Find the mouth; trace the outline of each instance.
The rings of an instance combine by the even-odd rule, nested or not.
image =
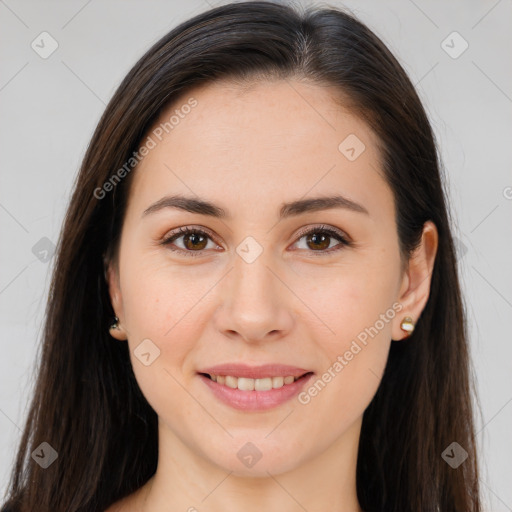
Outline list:
[[[232,408],[247,412],[260,411],[271,409],[283,404],[299,394],[314,375],[313,371],[285,365],[266,365],[255,367],[237,364],[226,364],[217,366],[197,372],[198,376],[216,399]]]
[[[225,386],[232,389],[237,389],[241,391],[269,391],[273,389],[279,389],[285,386],[288,386],[313,374],[313,372],[306,372],[298,376],[289,375],[283,376],[271,376],[260,378],[238,377],[230,375],[222,375],[203,373],[198,373],[204,377],[207,378],[221,386]]]

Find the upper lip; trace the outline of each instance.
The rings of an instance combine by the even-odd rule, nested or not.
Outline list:
[[[293,366],[278,364],[268,364],[257,366],[249,366],[244,364],[234,363],[226,363],[203,369],[197,373],[203,373],[211,375],[215,375],[251,378],[255,379],[268,377],[283,376],[283,377],[290,376],[299,377],[311,371],[309,370]]]

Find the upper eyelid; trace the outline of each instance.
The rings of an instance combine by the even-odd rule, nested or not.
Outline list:
[[[347,245],[351,245],[351,238],[345,231],[330,225],[322,224],[315,225],[312,225],[302,228],[294,235],[297,239],[294,243],[311,232],[316,230],[321,231],[331,232],[330,237],[336,235],[341,238],[341,242]],[[189,232],[195,232],[193,231],[204,232],[213,241],[218,245],[222,245],[216,240],[216,235],[208,228],[198,225],[188,225],[177,228],[170,234],[163,237],[162,243],[170,242],[173,238],[178,239]],[[322,253],[327,251],[318,251]],[[195,251],[199,253],[200,251]]]
[[[211,238],[216,243],[218,243],[216,239],[216,235],[212,231],[205,227],[197,225],[188,225],[184,226],[174,229],[170,234],[166,234],[163,238],[164,242],[173,238],[178,238],[185,235],[188,231],[193,232],[197,231],[198,232],[203,232]]]
[[[321,231],[325,231],[338,236],[345,240],[347,243],[351,241],[350,237],[345,231],[335,227],[324,224],[317,224],[319,225],[308,226],[299,230],[295,235],[296,237],[298,236],[302,237],[311,232],[316,230]]]

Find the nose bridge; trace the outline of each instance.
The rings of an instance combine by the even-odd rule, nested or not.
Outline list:
[[[271,296],[275,299],[278,292],[276,289],[276,278],[269,269],[271,263],[268,250],[257,256],[253,261],[244,259],[244,257],[237,254],[234,260],[234,267],[231,273],[231,293],[233,298],[239,303],[248,301],[248,305],[258,302],[268,304],[272,301]]]
[[[247,341],[262,339],[266,336],[277,332],[282,334],[290,329],[293,316],[288,306],[289,302],[286,296],[286,288],[274,274],[275,270],[271,271],[270,251],[263,251],[254,258],[245,256],[255,250],[249,243],[246,247],[243,242],[237,249],[233,264],[233,268],[226,277],[227,281],[223,284],[222,301],[220,305],[220,312],[217,316],[217,328],[227,334],[237,333]],[[249,250],[243,253],[244,248]]]

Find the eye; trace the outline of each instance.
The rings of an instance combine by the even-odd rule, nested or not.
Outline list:
[[[191,256],[196,256],[200,254],[193,254],[195,253],[199,253],[207,248],[208,240],[209,239],[213,242],[212,237],[209,233],[202,229],[190,227],[182,227],[172,233],[161,242],[164,245],[168,246],[172,251],[177,252]],[[180,239],[183,238],[183,247],[174,248],[173,246],[175,241]]]
[[[319,226],[307,228],[299,233],[299,237],[298,243],[305,237],[306,250],[312,248],[311,252],[319,253],[322,255],[329,254],[342,249],[345,246],[350,246],[351,242],[346,237],[344,233],[334,228],[332,228],[323,225]],[[337,239],[340,243],[336,245],[332,248],[331,243],[332,239]],[[316,257],[319,254],[315,254]]]
[[[208,231],[190,226],[186,227],[182,227],[174,231],[161,242],[162,245],[168,246],[170,250],[189,256],[199,256],[203,251],[207,249],[209,240],[213,243],[214,249],[219,246],[213,241],[213,237]],[[306,250],[313,248],[310,252],[314,252],[322,254],[331,253],[339,250],[346,246],[350,246],[351,242],[347,239],[343,233],[339,230],[322,225],[307,228],[299,233],[299,239],[296,244],[306,237]],[[175,242],[183,238],[182,247],[176,246]],[[332,248],[331,243],[332,239],[336,239],[339,243]]]

